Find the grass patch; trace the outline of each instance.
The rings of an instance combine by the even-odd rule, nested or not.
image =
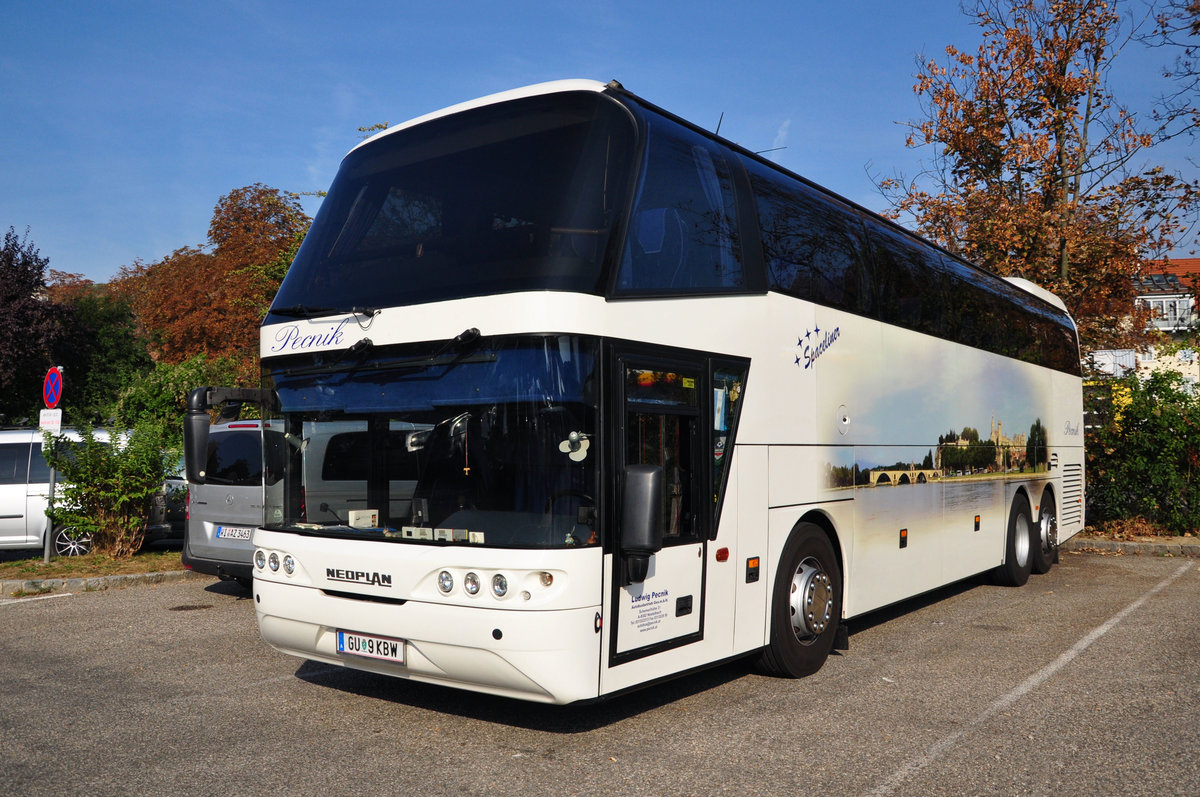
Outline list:
[[[50,563],[44,563],[41,552],[8,553],[0,562],[0,580],[40,580],[56,578],[85,578],[179,570],[183,569],[178,549],[152,548],[125,559],[114,559],[95,553],[77,557],[52,557]]]

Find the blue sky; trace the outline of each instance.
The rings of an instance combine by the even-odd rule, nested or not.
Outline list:
[[[326,189],[343,154],[361,138],[356,128],[385,121],[393,124],[458,102],[510,88],[560,78],[618,79],[631,91],[711,130],[724,113],[721,134],[754,150],[787,146],[771,156],[784,165],[874,210],[883,206],[868,174],[916,173],[923,152],[905,150],[902,123],[920,114],[912,77],[917,52],[940,56],[948,43],[973,51],[979,36],[953,0],[716,3],[693,0],[559,2],[386,2],[324,3],[302,0],[57,2],[7,4],[0,33],[0,230],[26,231],[53,268],[105,281],[134,261],[154,262],[179,247],[204,244],[213,207],[223,193],[256,182],[295,192]],[[1156,90],[1161,54],[1138,52],[1119,75],[1119,98],[1144,108]],[[1157,158],[1183,167],[1184,149]]]

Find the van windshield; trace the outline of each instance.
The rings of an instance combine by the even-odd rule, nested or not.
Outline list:
[[[266,523],[269,528],[314,534],[365,536],[394,541],[528,547],[587,545],[598,542],[595,501],[599,447],[596,437],[598,344],[595,339],[566,335],[489,338],[377,348],[353,363],[335,359],[345,353],[283,358],[264,363],[264,386],[279,400],[272,417],[281,419],[286,433],[283,478],[266,492]]]

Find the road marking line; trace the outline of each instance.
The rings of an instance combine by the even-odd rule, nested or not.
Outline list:
[[[1163,590],[1193,567],[1192,562],[1182,566],[1172,574],[1077,642],[1054,661],[1030,677],[959,728],[936,742],[922,755],[899,768],[885,781],[869,793],[873,795],[887,795],[896,790],[902,783],[933,763],[960,739],[1055,675],[1081,653],[1106,634],[1132,612],[1136,611],[1149,599]]]
[[[0,606],[41,600],[45,600],[72,596],[74,593],[67,593],[59,593],[35,596],[10,599],[0,599]]]

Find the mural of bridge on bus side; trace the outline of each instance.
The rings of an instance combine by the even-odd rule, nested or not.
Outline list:
[[[847,461],[827,463],[828,488],[898,486],[952,480],[978,479],[1045,470],[1048,464],[1048,450],[1046,444],[1046,431],[1039,418],[1030,426],[1029,431],[1006,435],[1002,421],[993,418],[989,435],[985,439],[975,428],[965,427],[960,431],[952,430],[939,436],[937,443],[924,450],[917,446],[870,447],[858,451],[841,449]],[[890,464],[880,464],[880,458],[890,455],[895,457]]]

